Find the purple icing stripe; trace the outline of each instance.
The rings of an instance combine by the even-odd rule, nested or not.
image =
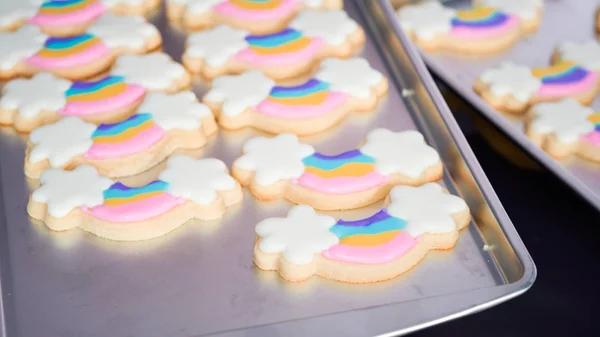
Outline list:
[[[559,74],[546,76],[542,80],[543,84],[559,84],[577,82],[581,81],[587,77],[590,73],[584,69],[576,66],[567,71]]]
[[[331,155],[333,156],[326,155],[316,152],[311,156],[313,156],[319,159],[329,160],[333,160],[346,159],[353,158],[359,156],[363,155],[362,154],[359,149],[356,149],[349,151],[336,155]]]
[[[452,26],[457,27],[468,27],[477,28],[481,27],[482,28],[487,27],[498,26],[503,24],[509,20],[509,16],[496,12],[493,15],[483,18],[476,20],[463,20],[456,18],[452,19]]]
[[[384,209],[368,218],[363,219],[354,221],[346,221],[341,219],[336,223],[336,227],[337,225],[342,226],[361,227],[370,225],[376,222],[382,221],[387,219],[391,217],[387,212],[385,209]]]

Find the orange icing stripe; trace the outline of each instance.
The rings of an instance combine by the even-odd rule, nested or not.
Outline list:
[[[401,231],[399,230],[395,230],[393,231],[389,231],[377,234],[359,234],[345,237],[340,240],[340,244],[351,246],[360,247],[372,247],[382,245],[387,243],[395,238]]]
[[[282,98],[269,96],[269,101],[277,103],[284,105],[319,105],[323,103],[329,96],[329,91],[319,91],[321,92],[316,92],[306,96],[298,97],[286,97]]]
[[[100,90],[90,93],[83,93],[72,95],[68,97],[67,102],[88,102],[100,100],[106,98],[112,97],[122,93],[126,91],[127,87],[127,83],[119,83],[112,85],[108,86]]]
[[[588,119],[591,122],[595,124],[600,124],[600,111],[589,116]]]
[[[456,17],[459,19],[467,21],[472,20],[476,20],[487,17],[495,12],[496,11],[492,8],[488,7],[482,7],[474,9],[459,11],[457,12]]]
[[[349,163],[332,170],[322,170],[318,168],[310,166],[305,167],[305,172],[313,174],[321,178],[353,177],[361,177],[374,171],[375,171],[375,165],[368,163]]]
[[[574,66],[574,63],[570,62],[559,62],[561,63],[555,64],[555,65],[543,68],[536,68],[532,69],[532,74],[536,77],[541,78],[546,76],[550,76],[554,75],[559,74],[566,71],[573,66]]]
[[[245,9],[254,10],[267,10],[274,9],[278,8],[281,4],[281,0],[274,0],[263,2],[259,2],[243,0],[229,0],[229,2],[237,7]]]
[[[137,202],[148,199],[161,194],[166,193],[163,191],[153,191],[155,192],[143,193],[139,194],[132,197],[126,198],[110,198],[105,200],[103,204],[105,206],[120,206],[125,204],[129,204]]]
[[[304,37],[277,47],[265,47],[251,46],[250,49],[256,53],[260,55],[285,54],[283,53],[293,53],[303,49],[307,47],[312,43],[312,39],[308,37]]]
[[[78,4],[68,6],[58,7],[44,7],[40,9],[39,13],[47,15],[58,15],[75,12],[87,7],[98,1],[95,0],[91,0],[89,1],[85,1]],[[20,0],[23,1],[30,1],[28,0]],[[3,0],[1,1],[7,1]]]
[[[99,136],[94,138],[93,141],[94,144],[113,144],[125,142],[133,138],[138,135],[138,134],[155,126],[155,123],[151,120],[149,120],[135,127],[129,129],[118,135],[104,136]]]
[[[53,49],[45,48],[36,54],[38,57],[47,58],[61,58],[67,56],[76,54],[85,51],[95,44],[101,43],[99,39],[94,37],[94,38],[77,45],[70,48],[62,49]]]

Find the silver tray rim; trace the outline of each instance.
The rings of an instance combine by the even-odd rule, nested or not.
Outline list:
[[[522,294],[532,286],[537,276],[537,270],[532,259],[511,222],[449,109],[442,97],[418,52],[409,42],[393,19],[395,13],[388,0],[377,0],[367,5],[361,0],[352,0],[363,12],[370,6],[382,12],[388,20],[388,26],[401,43],[407,55],[427,90],[446,126],[460,150],[460,154],[466,163],[494,214],[521,263],[523,268],[521,278],[511,283],[441,296],[420,299],[315,317],[289,321],[237,330],[223,332],[215,335],[240,336],[263,336],[296,335],[301,336],[350,331],[362,335],[394,336],[408,333],[489,308]],[[7,336],[16,330],[12,311],[14,299],[11,295],[11,279],[2,276],[10,273],[9,252],[8,247],[0,245],[0,336]],[[444,316],[434,320],[422,319],[411,322],[408,328],[398,329],[397,318],[417,310],[424,314],[435,310],[440,311],[441,306]],[[7,223],[3,193],[0,194],[0,242],[7,239]],[[335,329],[338,325],[343,325],[343,329]],[[367,15],[361,14],[368,21]]]

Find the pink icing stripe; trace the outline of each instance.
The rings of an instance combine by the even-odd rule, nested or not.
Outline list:
[[[122,143],[108,144],[95,144],[84,154],[84,158],[94,160],[100,160],[110,158],[124,157],[130,155],[140,153],[148,149],[152,145],[163,138],[165,134],[164,130],[158,126],[153,126],[153,127],[140,133],[132,139]]]
[[[122,223],[142,221],[161,215],[169,211],[178,205],[184,204],[185,200],[173,196],[167,193],[163,193],[151,198],[129,204],[117,206],[108,206],[102,205],[91,208],[84,207],[83,211],[99,219],[111,222]]]
[[[28,20],[29,23],[41,26],[64,26],[83,23],[86,22],[90,22],[106,12],[106,9],[102,3],[103,2],[96,2],[89,6],[88,6],[81,10],[60,15],[51,15],[37,14]],[[26,1],[28,0],[21,0]]]
[[[96,114],[100,114],[120,109],[132,104],[143,97],[146,91],[144,87],[130,84],[124,92],[115,96],[96,101],[84,102],[74,102],[68,103],[64,108],[59,111],[59,114],[77,116],[83,116]]]
[[[344,177],[324,179],[313,174],[305,172],[299,179],[292,181],[294,183],[311,190],[329,194],[341,194],[358,192],[382,185],[384,183],[389,179],[377,172],[373,172],[361,177]]]
[[[298,7],[298,2],[295,0],[283,0],[280,6],[276,8],[267,10],[254,10],[241,8],[234,5],[227,1],[221,3],[212,8],[214,11],[227,16],[238,19],[248,21],[254,21],[275,20],[293,13]]]
[[[25,61],[31,65],[38,68],[45,69],[66,68],[76,66],[89,64],[105,56],[110,54],[110,49],[102,43],[95,44],[88,49],[82,52],[72,55],[60,58],[46,58],[35,55],[28,58]]]
[[[593,146],[600,147],[600,131],[593,131],[583,136],[583,140],[592,144]]]
[[[372,247],[359,247],[340,244],[335,245],[322,253],[324,257],[333,260],[337,260],[354,263],[369,264],[379,264],[391,261],[400,257],[413,248],[417,241],[409,234],[401,230],[395,238],[383,245]]]
[[[235,58],[242,62],[248,63],[254,65],[265,66],[263,65],[272,66],[279,66],[308,61],[314,57],[320,50],[324,46],[324,42],[322,38],[312,38],[311,43],[305,48],[296,52],[273,55],[260,55],[256,53],[249,48],[244,49],[237,54]]]
[[[451,32],[452,36],[464,38],[469,39],[477,39],[495,36],[502,35],[511,30],[517,29],[520,23],[519,20],[516,16],[509,16],[510,19],[500,26],[486,29],[478,28],[472,28],[461,26],[453,28]]]
[[[586,76],[584,80],[578,83],[574,84],[567,84],[559,85],[555,84],[549,85],[542,85],[536,93],[536,96],[543,97],[563,97],[575,95],[582,93],[597,85],[598,80],[598,76],[596,73],[590,72],[588,76]]]
[[[274,117],[293,119],[298,119],[314,117],[323,115],[338,107],[348,99],[349,95],[342,93],[330,92],[328,97],[321,105],[304,105],[290,106],[267,100],[262,101],[257,108],[258,112]]]

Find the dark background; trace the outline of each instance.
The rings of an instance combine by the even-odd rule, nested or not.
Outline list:
[[[543,336],[597,336],[600,331],[600,280],[596,277],[600,268],[600,214],[550,172],[539,166],[522,151],[506,138],[489,138],[492,131],[480,125],[487,123],[468,107],[459,101],[453,93],[442,90],[468,141],[513,223],[537,266],[538,276],[531,289],[519,297],[482,312],[429,328],[415,333],[410,336],[457,336],[466,337],[475,336],[498,337]],[[509,147],[508,154],[495,151],[499,142],[506,142],[502,148]]]

